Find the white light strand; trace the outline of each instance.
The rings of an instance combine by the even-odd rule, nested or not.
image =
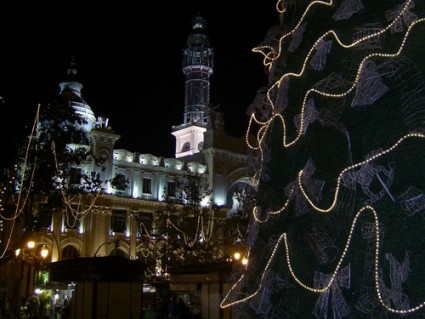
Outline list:
[[[68,210],[72,215],[74,219],[72,224],[69,223],[69,218],[67,213],[66,215],[68,226],[72,227],[76,226],[77,221],[84,219],[89,213],[95,204],[98,198],[102,196],[102,190],[100,189],[98,190],[88,206],[84,211],[79,211],[79,209],[75,209],[72,204],[75,200],[76,196],[77,195],[69,197],[66,193],[64,188],[60,186],[60,191],[63,200]],[[53,141],[51,145],[52,154],[54,159],[57,174],[59,175],[59,166],[56,153],[55,142]],[[81,193],[78,197],[78,203],[77,208],[81,207],[81,203],[83,196]],[[84,194],[84,197],[87,198],[87,194]]]
[[[241,299],[231,302],[227,302],[230,295],[236,288],[239,283],[243,280],[244,275],[230,288],[220,305],[221,308],[227,308],[247,301],[254,297],[261,290],[265,276],[275,256],[281,242],[283,239],[286,253],[286,262],[291,276],[297,284],[308,291],[315,293],[323,293],[330,289],[339,271],[349,249],[355,227],[358,219],[363,212],[369,211],[372,213],[374,220],[375,232],[375,248],[374,273],[375,291],[380,304],[389,312],[400,314],[407,314],[415,312],[425,306],[425,301],[412,308],[400,310],[392,307],[386,303],[382,296],[379,280],[379,252],[380,248],[379,221],[377,213],[373,207],[368,205],[361,208],[356,214],[353,220],[347,239],[344,249],[336,266],[327,284],[322,288],[315,288],[304,283],[297,277],[293,269],[290,259],[288,239],[286,233],[281,234],[270,256],[262,273],[258,288],[251,294]]]
[[[298,185],[304,197],[308,202],[311,206],[313,208],[317,211],[323,213],[327,213],[333,210],[337,203],[338,195],[340,188],[342,176],[349,171],[371,162],[380,157],[389,153],[395,149],[404,141],[409,138],[419,138],[424,139],[425,135],[421,133],[409,133],[399,139],[394,145],[387,149],[377,153],[363,161],[355,164],[346,168],[342,170],[338,177],[334,196],[333,200],[331,204],[328,208],[321,208],[315,205],[306,192],[303,187],[301,178],[303,174],[303,170],[299,170],[297,181],[298,181]]]
[[[40,105],[39,103],[33,125],[29,139],[26,149],[23,166],[21,180],[20,179],[21,190],[18,195],[17,202],[15,207],[15,211],[12,218],[8,218],[1,214],[0,217],[6,220],[12,221],[12,224],[3,250],[0,255],[0,259],[4,258],[9,248],[14,229],[16,222],[17,217],[23,212],[23,208],[26,204],[28,200],[34,175],[36,165],[34,165],[32,170],[31,177],[29,184],[29,188],[25,198],[21,203],[22,190],[22,186],[24,182],[25,178],[25,172],[27,167],[29,152],[32,142],[35,133],[39,122],[39,117]]]
[[[413,4],[413,0],[407,0],[391,22],[383,29],[377,29],[372,33],[357,39],[349,44],[344,44],[334,30],[329,30],[318,39],[310,49],[305,58],[299,73],[286,73],[268,89],[266,96],[272,111],[268,119],[262,120],[253,112],[250,117],[246,134],[246,143],[250,149],[258,152],[262,164],[254,176],[255,185],[258,185],[263,168],[265,157],[265,138],[273,120],[280,120],[283,130],[283,147],[288,147],[293,145],[300,139],[303,131],[305,106],[310,94],[315,93],[325,97],[334,98],[344,98],[358,86],[360,75],[366,63],[373,58],[393,58],[398,56],[402,51],[413,27],[417,24],[425,21],[425,19],[418,19],[409,23],[398,50],[394,53],[372,53],[363,58],[358,66],[354,82],[349,89],[342,93],[336,94],[312,88],[305,93],[300,110],[298,134],[293,141],[287,142],[286,137],[287,129],[285,121],[279,110],[275,107],[271,97],[272,90],[279,88],[283,81],[292,77],[301,77],[305,72],[307,63],[320,41],[324,41],[327,36],[332,36],[341,47],[346,49],[352,48],[392,30],[401,18],[406,14]],[[379,259],[380,241],[378,216],[373,206],[365,205],[357,212],[351,226],[344,249],[327,285],[319,289],[310,286],[304,283],[298,278],[293,270],[289,254],[289,245],[286,233],[281,234],[263,270],[258,288],[252,293],[232,302],[229,301],[230,296],[238,287],[243,280],[245,275],[241,276],[237,282],[231,287],[220,305],[221,309],[246,302],[259,293],[264,285],[264,278],[282,240],[284,241],[286,252],[286,261],[291,275],[297,284],[308,291],[315,293],[323,293],[330,289],[349,249],[352,237],[358,218],[363,212],[370,211],[374,218],[375,248],[374,271],[375,292],[380,303],[387,311],[403,315],[417,311],[425,306],[425,301],[414,307],[407,309],[398,309],[394,308],[384,300],[380,285],[379,272]],[[336,206],[340,189],[341,180],[345,173],[359,167],[387,154],[392,151],[408,138],[425,138],[424,134],[417,132],[412,132],[403,136],[392,146],[384,151],[380,150],[363,161],[345,168],[339,175],[332,204],[327,208],[321,208],[316,206],[304,190],[302,183],[303,169],[298,173],[297,182],[303,196],[317,212],[327,213],[333,210]],[[277,61],[282,52],[283,40],[295,32],[301,25],[312,5],[319,4],[330,6],[334,3],[330,0],[329,2],[315,1],[309,4],[293,30],[280,37],[277,52],[273,46],[256,47],[251,51],[261,53],[264,57],[264,65],[270,69],[273,63]],[[292,187],[288,198],[281,209],[267,213],[266,219],[260,219],[261,207],[254,207],[252,214],[256,223],[263,223],[268,221],[271,216],[281,213],[288,205],[295,187]],[[256,137],[256,145],[252,144],[249,138],[254,125],[259,125]],[[278,0],[276,8],[279,13],[284,13],[286,9],[285,0]],[[266,112],[262,112],[262,118]]]
[[[266,223],[269,219],[271,216],[275,216],[278,215],[285,210],[288,206],[293,194],[295,187],[295,185],[291,187],[290,192],[287,199],[281,208],[277,210],[267,212],[267,215],[265,219],[263,220],[262,221],[258,215],[258,214],[260,210],[259,210],[258,206],[255,206],[252,211],[252,215],[256,222],[261,223]]]
[[[338,98],[343,98],[353,91],[357,85],[363,67],[367,61],[373,57],[392,58],[398,56],[402,51],[409,34],[412,29],[416,24],[424,22],[424,18],[415,21],[410,25],[404,36],[400,46],[396,53],[391,54],[387,53],[372,53],[366,56],[361,62],[357,70],[355,80],[352,86],[345,92],[337,94],[328,93],[312,88],[307,91],[305,95],[301,106],[301,110],[299,118],[299,127],[297,136],[291,142],[287,142],[287,129],[285,120],[281,114],[275,112],[267,121],[261,121],[257,119],[254,111],[251,115],[249,120],[245,138],[246,144],[249,148],[260,153],[259,154],[261,163],[264,163],[264,152],[262,148],[266,134],[272,123],[276,119],[280,120],[283,130],[282,145],[286,148],[292,146],[303,136],[304,126],[304,113],[308,98],[311,93],[316,93],[325,97]],[[281,81],[287,76],[291,75],[299,77],[302,76],[308,57],[306,57],[302,70],[299,74],[288,73],[281,77],[281,79],[273,84],[267,92],[267,98],[273,110],[274,108],[274,104],[270,97],[270,93],[273,88],[280,85]],[[370,34],[354,42],[350,45],[344,45],[338,41],[338,43],[344,47],[351,47],[354,43],[356,44],[360,43],[366,39],[369,39],[390,28],[391,24],[381,31]],[[260,125],[257,134],[257,146],[251,144],[250,139],[253,123]],[[260,168],[255,174],[252,179],[255,186],[258,186],[259,178],[262,173],[262,164]],[[404,12],[408,6],[408,4],[406,4],[400,14]],[[314,47],[314,45],[310,51],[311,53]],[[318,41],[322,39],[322,36]]]
[[[409,26],[398,49],[395,53],[372,53],[363,58],[357,70],[354,82],[350,88],[344,92],[336,94],[334,93],[329,93],[313,88],[309,89],[305,95],[301,106],[301,110],[299,118],[299,125],[298,133],[292,141],[288,142],[287,139],[287,135],[286,122],[282,115],[274,112],[268,120],[264,121],[258,120],[254,112],[252,113],[249,120],[246,136],[246,142],[249,148],[256,150],[261,147],[261,143],[267,131],[273,120],[277,118],[281,120],[283,129],[283,147],[289,147],[293,145],[302,137],[304,128],[304,115],[307,102],[311,93],[315,93],[326,97],[335,98],[342,98],[346,96],[355,89],[359,81],[361,72],[366,62],[373,57],[390,58],[397,57],[403,50],[409,34],[414,26],[425,21],[425,17],[415,21]],[[291,76],[297,77],[301,77],[306,67],[307,61],[317,44],[321,42],[324,37],[330,34],[334,36],[338,43],[344,48],[349,48],[366,40],[377,36],[390,29],[391,24],[386,27],[386,28],[357,40],[350,44],[346,45],[341,42],[335,32],[331,30],[326,33],[319,38],[310,50],[305,59],[302,67],[300,73],[286,73],[270,87],[267,93],[267,99],[272,109],[275,109],[274,104],[270,96],[271,92],[275,87],[279,87],[283,80]],[[248,139],[253,122],[261,126],[257,134],[257,146],[252,146]],[[401,15],[407,7],[407,3],[400,13]]]

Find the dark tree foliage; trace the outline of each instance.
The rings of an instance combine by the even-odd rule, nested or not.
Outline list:
[[[69,100],[61,97],[52,103],[40,106],[36,123],[35,131],[24,141],[19,153],[18,166],[19,175],[17,179],[19,192],[30,195],[27,197],[23,196],[20,198],[28,198],[26,204],[28,211],[25,215],[27,230],[37,231],[41,225],[46,225],[50,215],[63,209],[68,196],[80,194],[98,193],[101,189],[102,182],[99,178],[99,174],[93,171],[87,172],[85,167],[93,167],[92,161],[99,164],[89,153],[88,141],[86,133],[82,128],[86,121],[76,113]],[[44,201],[43,209],[34,212],[32,205],[35,197]]]

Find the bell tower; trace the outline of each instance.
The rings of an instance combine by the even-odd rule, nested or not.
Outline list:
[[[177,126],[173,126],[173,130],[172,134],[176,139],[175,157],[177,158],[192,155],[202,150],[204,141],[204,133],[207,129],[209,113],[210,93],[210,83],[209,79],[213,72],[213,50],[209,46],[209,37],[204,33],[206,26],[206,21],[199,15],[192,20],[192,32],[187,39],[187,46],[183,51],[183,55],[182,70],[185,77],[184,115],[183,124]]]

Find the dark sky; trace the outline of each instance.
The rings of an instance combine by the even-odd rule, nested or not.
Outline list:
[[[102,2],[96,7],[70,2],[62,2],[49,6],[38,3],[33,6],[0,7],[0,95],[5,101],[0,104],[1,134],[2,144],[7,150],[2,152],[2,162],[6,161],[6,152],[13,153],[23,131],[27,134],[33,121],[38,103],[44,104],[52,100],[59,92],[59,82],[64,79],[71,55],[75,55],[79,81],[83,84],[82,96],[93,110],[96,116],[105,115],[109,117],[109,124],[121,137],[116,144],[116,148],[169,157],[174,156],[174,138],[171,134],[171,126],[183,123],[183,109],[184,77],[181,70],[182,49],[186,48],[186,40],[191,31],[191,21],[199,12],[207,21],[207,33],[215,53],[215,66],[211,81],[211,103],[224,113],[227,131],[232,135],[244,135],[246,124],[246,109],[254,98],[257,90],[267,84],[260,54],[251,53],[252,48],[259,44],[266,34],[269,28],[277,23],[278,17],[273,0],[234,1],[202,0],[163,1],[148,0],[131,4]]]

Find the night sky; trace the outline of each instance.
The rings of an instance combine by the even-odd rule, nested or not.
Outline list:
[[[278,23],[278,15],[275,9],[275,1],[269,0],[238,1],[226,2],[214,0],[164,1],[148,0],[130,4],[119,3],[105,4],[97,7],[82,5],[77,2],[62,2],[51,6],[43,5],[1,8],[0,27],[1,36],[0,59],[0,96],[4,99],[0,106],[1,132],[2,152],[1,167],[8,164],[21,138],[29,133],[38,104],[49,103],[59,92],[59,82],[64,79],[72,55],[74,55],[78,71],[77,78],[83,85],[82,95],[97,116],[102,115],[109,117],[109,125],[121,136],[115,148],[123,148],[133,152],[150,153],[159,156],[174,157],[174,138],[171,134],[171,126],[183,123],[183,111],[184,77],[181,70],[182,51],[186,46],[186,40],[191,31],[191,21],[198,13],[206,19],[210,43],[214,50],[214,73],[211,78],[211,103],[224,113],[227,133],[238,136],[244,134],[247,120],[246,109],[253,100],[258,89],[268,83],[262,64],[262,57],[250,50],[262,41],[269,28]]]

